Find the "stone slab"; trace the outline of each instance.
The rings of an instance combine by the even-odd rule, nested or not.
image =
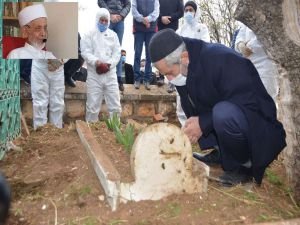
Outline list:
[[[299,225],[300,223],[300,218],[296,219],[292,219],[292,220],[281,221],[273,222],[261,223],[251,224],[254,225]]]
[[[92,132],[88,126],[88,124],[82,121],[76,120],[76,129],[79,135],[80,139],[88,154],[90,158],[93,167],[96,173],[105,192],[108,201],[113,211],[116,210],[119,200],[120,179],[120,175],[110,160],[106,155],[101,149],[101,147],[93,135]]]

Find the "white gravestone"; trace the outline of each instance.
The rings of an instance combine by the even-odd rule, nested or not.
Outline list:
[[[134,201],[147,200],[157,200],[172,194],[185,193],[202,193],[207,191],[207,186],[209,171],[209,167],[199,161],[193,163],[192,148],[189,140],[182,130],[174,125],[165,123],[158,123],[147,127],[139,134],[135,141],[131,154],[131,164],[132,172],[135,178],[135,182],[131,183],[121,183],[120,192],[121,201],[125,201],[130,200]]]

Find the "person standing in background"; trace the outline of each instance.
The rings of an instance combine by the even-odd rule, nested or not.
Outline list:
[[[275,64],[269,57],[265,51],[264,48],[257,38],[254,32],[242,23],[240,29],[236,37],[235,46],[235,50],[242,54],[242,55],[250,60],[254,65],[258,72],[264,86],[269,94],[275,102],[278,95],[279,90],[278,81],[279,74]]]
[[[170,28],[174,30],[175,32],[178,28],[178,23],[179,19],[183,16],[183,0],[159,0],[160,8],[160,12],[157,23],[158,25],[158,30],[161,30],[166,28]]]
[[[101,110],[102,103],[104,98],[111,118],[115,113],[120,117],[121,111],[120,94],[118,88],[118,84],[116,74],[116,67],[120,59],[121,48],[116,33],[109,29],[110,15],[109,11],[103,7],[97,10],[95,27],[82,38],[81,43],[81,47],[82,55],[87,64],[88,75],[87,78],[87,91],[86,114],[86,122],[97,122],[99,118],[98,117]]]
[[[71,87],[76,87],[76,84],[73,78],[73,77],[77,71],[81,68],[84,62],[84,60],[81,55],[80,43],[81,37],[79,33],[78,34],[78,58],[76,59],[69,59],[64,65],[64,66],[65,84],[69,85]]]
[[[134,73],[135,81],[134,85],[136,89],[139,89],[141,81],[141,75],[140,68],[141,58],[143,47],[144,42],[145,44],[146,56],[146,60],[144,82],[145,88],[150,91],[150,81],[152,73],[151,61],[150,58],[149,51],[148,47],[151,39],[157,30],[157,19],[159,15],[160,6],[159,4],[159,0],[133,0],[132,3],[133,27],[134,39],[134,48],[135,52],[134,57]]]
[[[201,15],[200,13],[200,9],[197,9],[197,7],[196,3],[192,1],[187,1],[184,7],[184,23],[182,27],[175,32],[180,35],[180,36],[197,39],[202,40],[208,42],[210,42],[210,37],[208,27],[204,24],[198,22]],[[178,93],[177,91],[176,101],[177,105],[176,109],[176,113],[179,121],[182,127],[184,127],[184,125],[187,119],[180,102],[181,101]]]
[[[110,24],[109,28],[114,31],[117,35],[121,46],[124,32],[124,20],[130,11],[131,5],[131,1],[129,0],[98,0],[98,4],[100,8],[105,8],[109,11],[110,15]],[[117,66],[117,76],[118,80],[119,88],[120,91],[124,91],[124,86],[123,84],[121,74],[122,76],[122,64],[121,60],[120,60]]]
[[[183,0],[159,0],[160,6],[160,13],[158,19],[158,29],[159,31],[166,28],[170,28],[174,30],[175,32],[178,28],[178,24],[179,20],[183,15]],[[160,86],[164,84],[164,77],[161,73],[156,83]],[[173,92],[174,87],[173,89],[169,86],[168,90],[170,91],[168,92]],[[171,85],[171,83],[168,84]]]
[[[208,27],[204,24],[200,23],[199,21],[200,15],[201,17],[200,9],[198,9],[196,3],[193,1],[189,1],[185,3],[184,10],[184,21],[183,26],[179,28],[179,29],[175,32],[181,36],[191,38],[202,40],[206,42],[210,42],[210,37]]]
[[[128,84],[134,84],[134,77],[133,68],[131,64],[127,63],[126,62],[126,50],[122,49],[121,51],[122,71],[122,79],[125,78],[125,83]]]

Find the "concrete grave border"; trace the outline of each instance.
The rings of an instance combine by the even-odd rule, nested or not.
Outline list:
[[[76,120],[76,129],[79,135],[80,139],[88,154],[91,161],[93,167],[96,173],[105,192],[108,202],[114,212],[116,209],[119,201],[120,179],[121,179],[120,175],[110,160],[107,156],[101,149],[101,147],[97,141],[94,137],[92,132],[88,126],[84,121],[80,121]]]
[[[186,135],[184,135],[180,129],[174,125],[165,123],[157,123],[147,127],[139,134],[134,144],[130,162],[135,181],[130,183],[122,183],[120,175],[108,156],[102,151],[101,146],[97,141],[87,123],[83,121],[76,121],[76,129],[79,135],[80,139],[88,154],[91,160],[92,165],[105,192],[109,204],[114,212],[120,202],[150,200],[159,200],[172,194],[189,193],[200,193],[207,192],[207,187],[209,172],[209,167],[203,163],[198,162],[195,164],[192,155],[192,147]],[[156,179],[157,177],[152,173],[153,171],[165,175],[160,179]],[[145,151],[144,144],[150,147]],[[149,159],[154,162],[149,165]],[[151,139],[142,139],[146,136]]]

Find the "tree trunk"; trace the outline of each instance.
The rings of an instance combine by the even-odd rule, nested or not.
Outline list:
[[[261,43],[263,44],[269,55],[277,64],[280,74],[279,81],[280,89],[278,109],[280,119],[283,123],[287,134],[287,146],[283,153],[286,170],[289,181],[294,191],[296,200],[300,203],[300,27],[300,4],[299,0],[240,0],[237,8],[235,14],[236,19],[242,22],[254,31]]]

